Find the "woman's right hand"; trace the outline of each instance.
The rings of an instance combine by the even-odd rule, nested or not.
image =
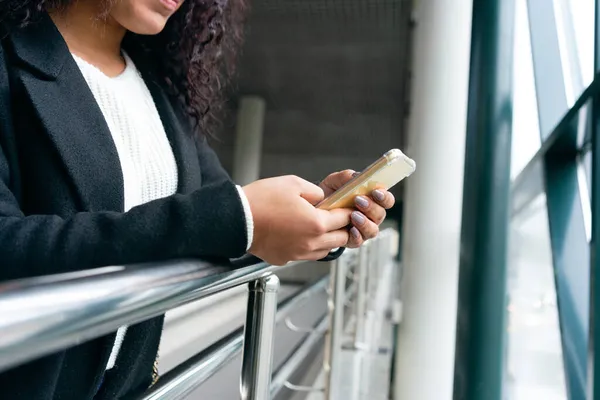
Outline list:
[[[348,209],[338,209],[330,211],[317,209],[313,206],[324,198],[323,189],[296,176],[284,176],[256,181],[243,188],[250,204],[254,222],[254,237],[249,252],[267,262],[274,265],[285,265],[288,261],[305,260],[317,260],[326,256],[332,249],[345,246],[349,239],[348,227],[352,210]]]

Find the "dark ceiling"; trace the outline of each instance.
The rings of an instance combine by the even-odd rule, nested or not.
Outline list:
[[[322,174],[324,172],[304,169],[284,168],[288,159],[290,165],[300,158],[320,159],[313,168],[357,168],[392,147],[402,147],[408,57],[410,38],[410,0],[253,0],[251,6],[245,44],[242,51],[232,103],[235,109],[235,99],[242,95],[259,95],[266,100],[267,108],[263,146],[263,175],[286,173]],[[227,167],[231,166],[231,150],[234,140],[233,120],[229,122],[221,136],[222,143],[215,145]],[[350,162],[358,165],[340,165]]]

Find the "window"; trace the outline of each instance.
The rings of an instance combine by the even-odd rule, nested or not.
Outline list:
[[[567,5],[567,9],[570,15],[574,29],[575,43],[577,58],[581,73],[583,86],[586,87],[592,82],[594,75],[594,36],[595,0],[557,0],[560,1],[566,1]]]
[[[545,194],[540,194],[520,215],[511,221],[509,234],[508,293],[506,385],[506,397],[511,400],[529,400],[533,399],[556,400],[567,399],[565,381],[559,321],[549,231]]]
[[[539,149],[541,144],[538,115],[530,37],[526,1],[518,1],[516,5],[515,28],[515,39],[513,77],[513,120],[511,178],[515,178],[522,170]]]

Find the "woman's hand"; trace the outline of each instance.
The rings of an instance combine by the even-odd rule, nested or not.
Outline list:
[[[394,196],[386,190],[375,190],[368,196],[357,196],[355,199],[356,210],[351,214],[351,220],[353,227],[349,230],[350,236],[349,241],[346,247],[353,248],[359,247],[365,240],[373,238],[379,233],[379,226],[384,220],[386,216],[386,210],[391,208],[395,202]],[[352,170],[345,170],[340,172],[332,173],[319,184],[325,196],[330,195],[351,179],[357,173]]]
[[[319,187],[295,176],[284,176],[256,181],[243,188],[250,204],[254,222],[254,238],[250,249],[250,253],[273,265],[283,265],[290,261],[301,260],[317,260],[326,256],[332,249],[348,245],[349,233],[347,227],[350,223],[352,210],[340,209],[329,211],[317,209],[313,206],[324,198],[324,191]]]

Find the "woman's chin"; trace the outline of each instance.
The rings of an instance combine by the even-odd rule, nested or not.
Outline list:
[[[133,33],[141,35],[155,35],[160,33],[164,28],[167,22],[168,18],[164,16],[157,13],[150,13],[153,15],[148,15],[141,18],[136,18],[135,20],[126,22],[121,24],[124,28]]]

